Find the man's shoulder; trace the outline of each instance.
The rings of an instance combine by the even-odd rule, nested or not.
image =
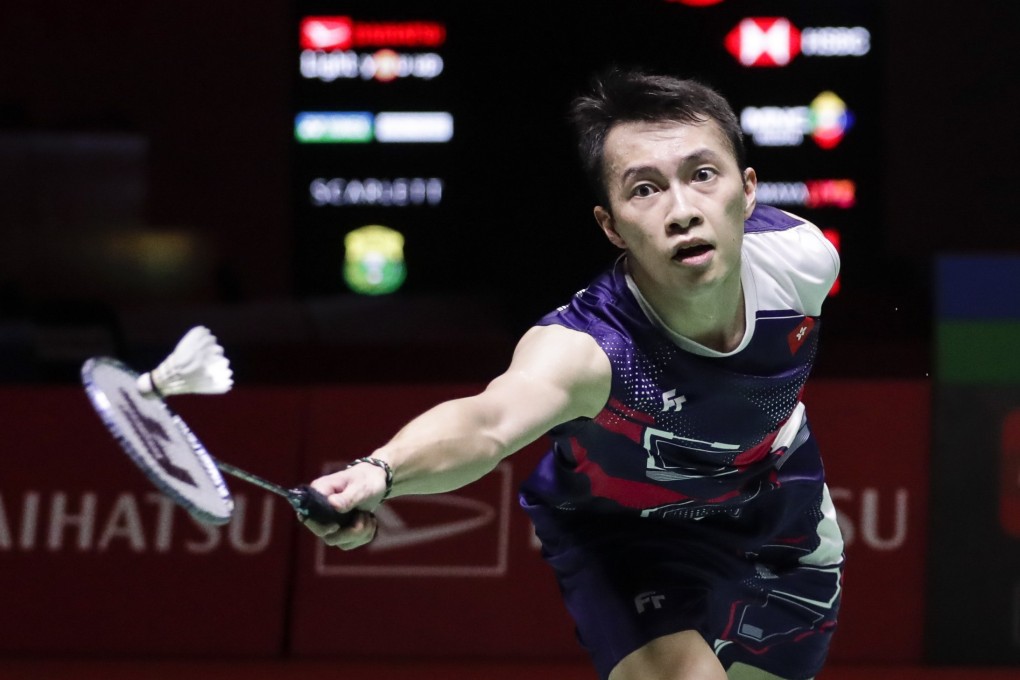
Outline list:
[[[783,232],[810,223],[798,216],[768,205],[758,204],[751,215],[745,222],[744,229],[745,234],[755,234],[777,232]]]
[[[745,253],[755,259],[774,264],[784,264],[799,270],[805,269],[838,272],[839,256],[834,246],[817,226],[803,218],[770,206],[758,206],[750,218],[745,223]]]
[[[840,262],[837,250],[819,228],[804,218],[769,206],[759,206],[746,222],[743,254],[759,282],[759,293],[772,288],[793,293],[800,301],[796,306],[813,315],[820,313],[821,304],[839,273]]]
[[[559,325],[578,330],[587,331],[594,326],[607,321],[611,324],[627,306],[629,302],[625,275],[622,270],[622,265],[618,262],[615,266],[603,272],[584,288],[575,293],[565,304],[542,317],[535,325]]]

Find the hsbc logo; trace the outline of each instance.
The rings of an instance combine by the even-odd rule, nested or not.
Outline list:
[[[800,33],[786,18],[749,18],[744,20],[725,37],[725,46],[730,53],[746,66],[785,66],[798,53],[800,41]]]
[[[799,29],[784,17],[753,17],[744,19],[725,36],[724,43],[727,50],[742,64],[749,67],[780,67],[788,65],[798,54],[814,57],[859,57],[870,53],[870,33],[865,27],[823,27]]]

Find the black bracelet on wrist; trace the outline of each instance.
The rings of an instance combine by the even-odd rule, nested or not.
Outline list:
[[[389,497],[392,490],[393,480],[393,474],[392,469],[388,463],[380,459],[371,457],[364,457],[353,461],[346,467],[350,468],[360,463],[365,463],[373,465],[382,469],[385,473],[385,492],[383,496],[383,500]]]

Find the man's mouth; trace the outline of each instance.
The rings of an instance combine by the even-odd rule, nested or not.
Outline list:
[[[712,246],[705,244],[698,244],[680,248],[674,255],[673,260],[680,262],[689,263],[700,261],[709,253],[714,250]]]

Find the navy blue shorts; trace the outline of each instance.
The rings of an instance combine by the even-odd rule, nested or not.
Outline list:
[[[793,485],[766,493],[742,509],[740,516],[714,515],[699,520],[667,521],[619,515],[589,515],[552,509],[522,495],[521,502],[534,523],[544,557],[554,570],[566,605],[575,622],[578,639],[590,655],[600,677],[604,679],[623,658],[655,638],[685,630],[698,630],[726,668],[738,661],[790,680],[810,679],[818,674],[826,658],[839,607],[842,575],[842,544],[828,492],[816,484]]]

